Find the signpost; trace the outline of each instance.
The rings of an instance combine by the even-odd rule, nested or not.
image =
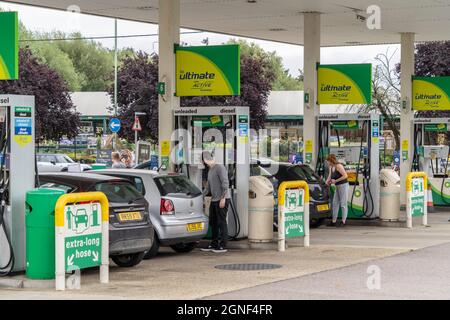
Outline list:
[[[407,213],[407,227],[412,229],[412,218],[418,216],[422,216],[422,224],[426,226],[427,224],[427,175],[423,172],[412,172],[407,175],[406,181],[407,203],[406,209]]]
[[[139,116],[144,116],[147,114],[143,112],[135,112],[135,120],[132,129],[134,131],[135,135],[135,164],[138,164],[138,157],[139,159],[138,150],[138,132],[142,131],[142,127],[140,123]]]
[[[279,197],[278,208],[279,217],[278,218],[279,223],[278,230],[278,251],[285,251],[286,246],[285,242],[286,238],[303,237],[305,247],[309,247],[309,189],[308,184],[304,181],[290,181],[281,183],[278,192]]]
[[[117,133],[119,132],[121,128],[121,124],[120,120],[116,118],[112,118],[109,123],[109,127],[112,133]]]
[[[55,268],[56,272],[56,290],[65,290],[65,273],[92,267],[100,266],[100,283],[109,283],[109,205],[106,196],[100,192],[90,192],[88,193],[76,193],[63,195],[59,198],[55,208],[55,234],[56,264]]]
[[[97,155],[96,162],[100,164],[104,164],[108,167],[111,167],[112,163],[112,150],[110,149],[98,149],[97,151]]]
[[[137,144],[137,152],[138,156],[136,164],[140,164],[149,161],[151,158],[151,150],[152,146],[150,143],[143,141],[138,141]]]
[[[120,130],[121,128],[121,124],[120,120],[116,118],[112,118],[109,123],[109,127],[110,131],[114,134],[113,144],[113,148],[115,151],[116,146],[117,134]]]

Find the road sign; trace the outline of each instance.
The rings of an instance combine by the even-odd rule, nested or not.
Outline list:
[[[56,277],[56,290],[65,290],[65,273],[82,269],[100,266],[100,277],[102,283],[108,283],[109,247],[109,207],[107,198],[102,192],[89,192],[87,193],[76,193],[63,195],[59,198],[55,208],[55,219]]]
[[[142,128],[140,122],[139,117],[135,117],[135,122],[134,122],[132,130],[135,131],[142,131]]]
[[[279,251],[285,251],[285,238],[304,237],[304,246],[309,246],[309,189],[307,183],[303,181],[290,181],[288,182],[283,182],[279,187],[279,201],[278,205],[279,219],[278,237],[279,241]]]
[[[119,119],[115,118],[112,118],[109,123],[109,127],[112,133],[116,133],[120,131],[121,127],[121,123]]]

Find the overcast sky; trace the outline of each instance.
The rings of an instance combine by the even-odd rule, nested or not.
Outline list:
[[[5,10],[18,11],[20,20],[29,29],[33,31],[43,31],[47,32],[55,30],[69,32],[80,31],[85,37],[114,36],[114,19],[85,15],[77,15],[67,12],[55,10],[36,8],[28,6],[11,4],[0,1],[0,7]],[[400,62],[400,45],[375,45],[371,46],[325,48],[321,49],[321,63],[327,64],[334,63],[371,63],[377,54],[396,51],[393,63]],[[293,76],[298,76],[298,69],[303,69],[303,47],[267,41],[247,39],[258,44],[267,51],[276,51],[283,59],[283,63]],[[158,25],[119,20],[118,25],[118,36],[129,35],[158,34]],[[158,51],[158,36],[138,37],[118,39],[118,47],[132,47],[137,50],[142,50],[150,53]],[[225,43],[228,39],[237,37],[203,32],[194,34],[182,34],[181,41],[191,45],[200,45],[203,39],[208,38],[211,45]],[[113,39],[99,40],[106,47],[113,48],[115,43]]]

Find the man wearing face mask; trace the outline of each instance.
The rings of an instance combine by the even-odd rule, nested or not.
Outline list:
[[[209,151],[204,151],[202,155],[204,163],[209,167],[207,184],[203,193],[205,196],[211,193],[211,202],[209,210],[209,221],[212,231],[212,243],[206,248],[200,250],[204,251],[211,251],[215,253],[223,253],[227,252],[226,246],[228,238],[227,217],[228,209],[230,202],[230,196],[228,174],[227,170],[224,165],[217,163]]]

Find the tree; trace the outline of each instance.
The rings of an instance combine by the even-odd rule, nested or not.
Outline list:
[[[105,91],[112,83],[110,76],[111,70],[113,70],[114,65],[113,52],[103,47],[100,43],[88,40],[68,40],[64,41],[57,41],[56,45],[62,52],[66,53],[73,63],[77,72],[83,79],[81,87],[81,91]],[[54,33],[55,37],[64,39],[67,38],[78,39],[83,37],[80,33],[74,33],[67,36],[63,33]]]
[[[437,42],[430,42],[417,44],[416,46],[415,61],[416,59],[415,68],[415,72],[417,76],[425,76],[430,77],[437,76],[450,76],[450,41],[441,41]],[[420,111],[418,115],[425,117],[450,117],[450,111]]]
[[[367,106],[359,106],[358,112],[367,112],[372,110],[376,110],[381,113],[389,128],[393,132],[397,148],[400,144],[400,132],[398,127],[396,124],[396,119],[401,111],[401,100],[400,77],[397,68],[392,61],[396,53],[395,51],[390,54],[389,49],[385,52],[387,53],[379,54],[375,57],[376,63],[373,68],[372,89],[372,104]]]
[[[140,118],[144,130],[140,133],[141,137],[147,138],[154,142],[158,142],[158,97],[157,93],[158,73],[158,57],[139,52],[133,55],[125,55],[125,59],[121,63],[118,73],[118,114],[124,125],[120,135],[130,140],[134,139],[134,133],[131,129],[134,119],[134,111],[147,112],[147,117]],[[251,126],[255,129],[263,128],[267,112],[268,97],[274,81],[275,75],[269,64],[268,60],[261,57],[241,54],[241,93],[240,97],[223,96],[201,97],[182,97],[181,102],[181,107],[196,106],[248,106],[250,110]],[[109,91],[112,97],[115,90],[111,85]]]
[[[450,76],[450,41],[440,41],[438,42],[431,42],[421,43],[416,45],[415,64],[415,72],[417,76]]]
[[[134,111],[143,112],[147,113],[147,117],[140,118],[143,131],[139,133],[141,138],[147,138],[154,142],[157,142],[158,132],[158,97],[157,93],[158,73],[158,60],[157,56],[151,56],[143,52],[138,52],[134,54],[125,54],[118,71],[118,115],[123,124],[122,128],[119,135],[131,141],[134,139],[134,133],[131,129],[134,121]],[[109,89],[111,97],[115,96],[113,84]]]
[[[181,104],[183,107],[196,106],[248,106],[250,110],[250,115],[251,127],[256,130],[264,127],[265,120],[267,115],[267,110],[268,97],[270,93],[275,76],[272,69],[268,65],[268,61],[260,57],[252,56],[241,54],[241,95],[236,97],[222,96],[200,97],[186,97],[181,99]]]
[[[254,43],[249,43],[244,40],[231,39],[227,44],[239,44],[240,46],[241,56],[250,57],[263,62],[265,72],[269,72],[274,74],[274,78],[271,84],[273,90],[284,91],[288,91],[292,90],[294,91],[303,89],[303,82],[299,76],[299,78],[295,78],[290,75],[288,70],[284,68],[282,59],[275,51],[271,52],[267,52],[258,45]]]
[[[67,83],[71,91],[105,91],[111,84],[110,74],[114,67],[113,52],[105,48],[99,43],[92,41],[81,39],[82,35],[79,33],[66,34],[58,31],[47,33],[32,32],[28,30],[21,24],[20,42],[22,48],[29,48],[41,63],[47,64],[51,68],[57,71]]]
[[[81,125],[79,115],[76,111],[69,94],[67,85],[57,72],[46,65],[39,62],[29,49],[20,48],[19,53],[19,79],[15,81],[0,81],[0,92],[5,94],[31,95],[35,96],[35,123],[36,141],[51,140],[59,141],[64,135],[71,139],[78,134],[78,130]]]
[[[59,49],[57,45],[51,42],[45,41],[45,37],[37,33],[34,33],[28,30],[20,23],[19,41],[21,48],[28,49],[32,51],[34,57],[36,57],[40,63],[45,64],[58,73],[66,82],[70,91],[80,91],[84,80],[82,76],[77,71],[71,58],[65,53]]]

